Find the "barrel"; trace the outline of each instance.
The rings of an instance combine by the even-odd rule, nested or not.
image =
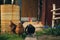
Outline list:
[[[1,31],[8,31],[9,29],[9,25],[11,20],[14,24],[18,25],[17,24],[19,23],[20,19],[20,7],[17,5],[13,5],[7,4],[5,5],[1,5]]]

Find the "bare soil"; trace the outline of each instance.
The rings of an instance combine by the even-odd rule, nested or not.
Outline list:
[[[37,39],[40,40],[60,40],[60,36],[56,36],[48,35],[44,35],[42,36],[38,36]]]

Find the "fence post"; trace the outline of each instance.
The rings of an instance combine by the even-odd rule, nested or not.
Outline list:
[[[55,10],[56,8],[54,3],[53,5],[53,12],[52,23],[52,29],[54,26],[54,22],[55,14]]]

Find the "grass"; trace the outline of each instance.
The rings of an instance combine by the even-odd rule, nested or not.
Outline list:
[[[24,40],[24,39],[21,35],[19,36],[15,34],[1,34],[0,36],[0,40]]]
[[[60,40],[60,29],[60,25],[59,25],[54,28],[49,28],[45,27],[42,31],[38,31],[36,32],[36,36],[40,36],[39,38],[39,40],[41,36],[44,35],[50,35],[55,36],[59,36],[59,39],[58,37],[56,37]],[[23,37],[21,34],[20,36],[15,34],[10,34],[6,33],[4,34],[0,34],[0,40],[24,40],[26,36],[25,32],[24,34],[23,32]],[[51,38],[50,36],[47,36],[48,39],[52,39]],[[54,39],[55,40],[55,37],[52,37],[53,40]],[[41,38],[44,39],[44,38],[45,37]],[[49,37],[50,38],[48,38],[48,37]]]
[[[46,28],[48,29],[44,29],[41,31],[36,32],[37,37],[38,36],[45,35],[51,35],[56,36],[60,36],[60,28]]]
[[[60,25],[58,28],[58,26],[55,28],[49,28],[45,29],[45,28],[41,31],[37,31],[36,33],[38,40],[60,40]]]

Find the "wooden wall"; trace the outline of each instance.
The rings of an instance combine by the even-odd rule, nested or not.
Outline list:
[[[38,11],[37,7],[38,9],[37,5],[38,7],[37,3],[38,5],[38,0],[22,0],[22,17],[37,17],[37,12],[38,14],[37,9]]]
[[[42,11],[42,20],[43,24],[46,24],[51,25],[52,23],[52,14],[51,10],[53,9],[52,6],[53,3],[55,3],[57,7],[55,8],[60,8],[60,0],[43,0]],[[59,10],[58,12],[60,12]]]

